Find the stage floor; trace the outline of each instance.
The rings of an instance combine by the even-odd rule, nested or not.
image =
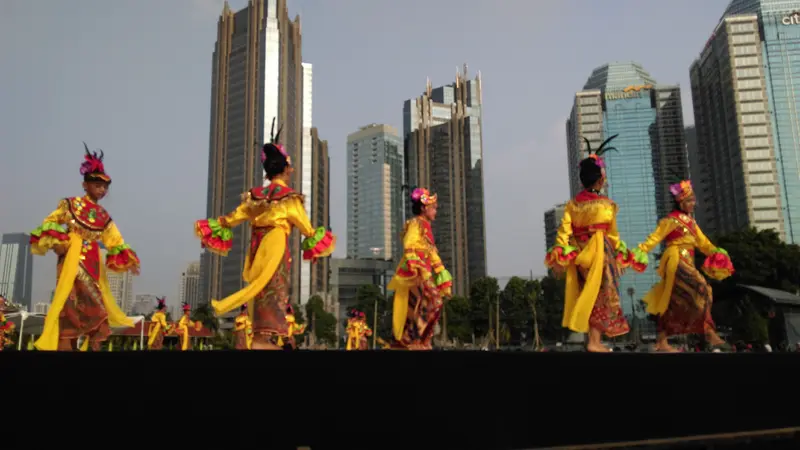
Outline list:
[[[652,440],[654,448],[671,448],[660,439],[800,427],[800,353],[693,354],[472,352],[328,351],[262,352],[134,352],[78,353],[6,352],[0,353],[0,375],[6,406],[2,438],[6,442],[15,436],[33,443],[29,428],[71,417],[77,432],[84,426],[117,434],[116,447],[121,436],[131,434],[136,442],[164,431],[161,443],[173,442],[188,448],[254,448],[366,448],[521,449]],[[56,434],[38,432],[37,439],[62,439]],[[110,428],[96,424],[107,419],[116,425]],[[13,416],[25,433],[7,419]],[[768,448],[753,442],[753,448]]]

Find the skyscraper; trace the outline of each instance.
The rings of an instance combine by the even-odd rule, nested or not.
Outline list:
[[[119,272],[107,271],[106,274],[109,288],[114,299],[121,309],[127,313],[131,312],[134,304],[133,283],[134,276],[129,272]],[[107,254],[107,250],[102,247],[101,252],[102,261],[105,261]]]
[[[558,229],[559,228],[563,217],[566,204],[562,203],[553,207],[552,209],[548,210],[544,213],[545,235],[545,249],[548,249],[555,245]]]
[[[208,304],[210,300],[201,298],[199,289],[200,287],[200,263],[196,261],[188,264],[184,272],[182,271],[179,288],[179,297],[181,302],[185,302],[189,304],[193,310],[203,303]]]
[[[377,258],[389,260],[397,258],[400,253],[398,247],[403,218],[403,193],[402,189],[404,167],[401,141],[394,127],[378,124],[370,124],[347,136],[347,209],[348,219],[347,252],[348,258],[370,259]]]
[[[578,162],[586,156],[585,137],[595,149],[606,138],[618,135],[611,145],[619,151],[606,153],[608,184],[607,195],[620,206],[617,223],[621,237],[632,246],[643,241],[656,226],[660,218],[672,210],[673,202],[667,188],[672,176],[688,177],[688,170],[679,87],[672,85],[660,85],[636,62],[606,64],[595,69],[581,92],[576,93],[571,115],[567,122],[568,164],[572,196],[583,190],[578,175]],[[632,287],[637,298],[641,298],[657,280],[655,267],[650,266],[644,274],[625,274],[621,280],[620,292],[625,293]],[[626,295],[621,295],[626,315],[631,313],[630,298]]]
[[[712,195],[713,191],[712,187],[709,182],[709,177],[706,173],[707,169],[707,162],[697,150],[697,136],[696,127],[693,125],[685,127],[685,137],[687,153],[689,162],[690,176],[695,194],[696,202],[694,216],[696,221],[702,226],[709,223],[713,218],[712,210],[714,199]]]
[[[800,243],[800,95],[800,62],[794,56],[800,44],[800,0],[732,0],[723,14],[722,18],[690,70],[697,137],[697,158],[704,166],[698,171],[707,174],[711,191],[709,197],[714,199],[701,225],[707,233],[732,231],[751,226],[761,229],[774,229],[790,243]]]
[[[226,3],[218,21],[217,38],[212,60],[211,108],[209,156],[209,177],[206,216],[215,217],[231,212],[239,205],[241,193],[264,183],[259,154],[261,145],[270,140],[270,129],[273,118],[282,129],[280,137],[297,170],[293,174],[292,187],[308,196],[303,181],[307,157],[303,145],[303,129],[311,120],[304,121],[304,78],[311,78],[311,66],[304,70],[301,57],[301,38],[299,17],[289,20],[286,0],[249,0],[247,7],[234,14]],[[250,243],[247,229],[234,229],[233,248],[225,259],[205,251],[201,258],[202,298],[221,298],[243,288],[242,272],[245,254]],[[303,269],[293,271],[291,291],[292,301],[297,302],[300,296],[300,279]],[[290,238],[290,248],[295,260],[300,260],[299,239],[296,230]]]
[[[311,128],[312,154],[312,167],[311,172],[313,181],[312,186],[311,212],[309,216],[314,226],[318,227],[322,226],[328,228],[330,227],[330,160],[328,154],[328,141],[320,139],[317,128]],[[330,274],[330,258],[322,258],[311,266],[310,296],[329,292]]]
[[[0,247],[0,294],[4,295],[9,301],[26,306],[27,311],[33,311],[32,294],[33,266],[33,256],[30,251],[30,235],[23,233],[8,233],[2,235]]]
[[[480,72],[473,80],[467,79],[467,68],[465,64],[462,72],[457,72],[454,83],[433,89],[429,80],[424,94],[414,99],[406,100],[404,104],[404,149],[407,184],[412,187],[427,187],[438,195],[439,205],[437,218],[433,225],[436,243],[444,263],[453,275],[455,295],[466,295],[472,282],[487,275],[485,236],[484,189],[482,138],[482,97]],[[410,216],[410,203],[406,200],[406,215]]]

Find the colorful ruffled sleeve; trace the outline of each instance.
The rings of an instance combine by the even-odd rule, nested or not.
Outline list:
[[[726,250],[715,246],[704,234],[698,225],[696,231],[697,247],[706,257],[701,269],[709,277],[716,280],[723,280],[734,274],[735,270],[731,260]]]
[[[287,215],[290,222],[296,227],[305,238],[302,243],[303,257],[304,260],[312,261],[318,258],[330,256],[335,250],[336,239],[335,235],[324,227],[313,228],[304,207],[301,197],[296,197],[284,200],[287,204]]]
[[[121,234],[116,226],[115,222],[111,222],[104,231],[102,237],[102,241],[107,250],[106,261],[106,267],[110,270],[116,272],[124,272],[131,271],[134,273],[138,273],[140,266],[140,261],[135,251],[129,245],[125,243]]]
[[[571,202],[566,205],[559,229],[557,233],[556,244],[548,250],[545,259],[545,264],[548,268],[565,267],[571,263],[578,255],[578,249],[570,244],[570,238],[572,234],[572,219],[571,208],[572,204]]]
[[[211,252],[226,257],[232,246],[233,233],[231,229],[237,225],[249,219],[249,207],[247,202],[242,202],[234,211],[224,216],[195,221],[195,234],[201,241],[201,246]]]
[[[452,297],[452,283],[453,279],[451,274],[444,266],[437,249],[433,249],[430,253],[431,268],[433,272],[434,284],[443,297]]]
[[[59,204],[56,210],[55,210],[44,219],[42,225],[31,231],[30,243],[31,247],[31,252],[36,255],[44,255],[50,250],[57,246],[65,246],[69,243],[68,230],[64,224],[66,215],[68,211],[68,202],[64,199]]]

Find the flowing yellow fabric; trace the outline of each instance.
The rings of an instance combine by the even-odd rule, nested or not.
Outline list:
[[[573,331],[584,333],[589,332],[589,319],[599,293],[606,261],[605,244],[606,238],[617,251],[623,244],[618,232],[616,218],[618,206],[608,198],[596,195],[588,200],[571,200],[565,207],[561,223],[557,233],[556,243],[565,248],[572,248],[578,251],[578,256],[566,268],[566,284],[562,325]],[[580,248],[573,234],[577,230],[584,231],[591,228],[589,241]],[[578,272],[578,267],[589,270],[581,290]],[[603,225],[607,225],[607,232],[602,227]]]
[[[605,232],[597,231],[567,270],[567,277],[565,297],[565,306],[562,325],[574,331],[584,333],[589,332],[589,319],[601,286],[605,260]],[[589,270],[582,289],[579,293],[579,283],[577,271],[577,266]]]
[[[657,227],[645,241],[638,245],[639,249],[647,254],[665,239],[673,233],[672,237],[668,242],[659,264],[658,273],[661,279],[642,299],[647,306],[647,313],[654,315],[661,315],[667,311],[675,281],[676,272],[684,251],[698,249],[707,256],[711,254],[717,249],[704,234],[692,217],[681,213],[677,218],[670,216],[661,219]]]
[[[235,318],[235,324],[234,333],[243,333],[245,337],[245,343],[247,350],[252,348],[253,335],[252,330],[252,320],[250,319],[249,314],[241,314]]]
[[[396,340],[401,340],[407,318],[408,310],[408,303],[410,291],[408,287],[403,287],[399,288],[396,288],[394,296],[393,307],[393,333]],[[387,289],[392,289],[392,287],[388,287]]]
[[[195,327],[195,322],[191,320],[188,316],[184,314],[179,321],[178,326],[178,331],[180,339],[180,350],[184,351],[188,350],[188,346],[190,341],[190,327]]]
[[[248,256],[245,262],[243,277],[248,284],[245,288],[221,300],[212,300],[211,304],[215,314],[219,316],[240,307],[253,298],[266,287],[285,256],[287,234],[280,228],[272,228],[264,237],[259,245],[254,261],[250,261]]]

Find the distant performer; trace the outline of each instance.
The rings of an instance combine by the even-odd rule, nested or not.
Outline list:
[[[174,326],[167,322],[166,311],[165,297],[157,298],[157,305],[156,310],[152,315],[148,332],[148,350],[159,350],[163,349],[163,344],[165,336],[173,332]]]
[[[431,342],[436,325],[440,318],[445,299],[451,298],[452,276],[443,264],[436,247],[432,229],[432,225],[437,213],[437,196],[422,188],[415,188],[410,196],[414,217],[406,222],[403,232],[403,243],[404,253],[396,272],[387,289],[394,290],[393,323],[394,347],[411,350],[432,350]]]
[[[30,244],[32,254],[45,255],[48,250],[52,250],[58,255],[56,288],[46,317],[42,334],[35,344],[36,349],[48,351],[75,351],[78,338],[84,335],[88,338],[88,348],[98,352],[111,333],[111,327],[133,327],[135,322],[120,309],[112,295],[106,275],[106,270],[139,274],[140,262],[138,256],[123,239],[116,225],[107,211],[98,203],[106,196],[112,180],[104,171],[103,152],[90,152],[84,142],[85,152],[84,161],[80,167],[85,195],[81,197],[70,197],[61,200],[56,210],[43,220],[42,225],[31,232]],[[107,251],[104,265],[101,260],[100,243]]]
[[[565,303],[562,326],[576,332],[588,333],[587,352],[612,352],[602,342],[602,335],[612,338],[626,334],[630,329],[621,307],[619,292],[619,279],[624,269],[633,265],[638,270],[645,270],[647,261],[645,253],[635,254],[629,251],[618,233],[616,220],[618,205],[600,192],[607,183],[603,153],[616,148],[607,146],[616,135],[603,142],[596,150],[592,150],[589,140],[584,139],[589,156],[580,162],[580,180],[585,189],[567,203],[554,246],[547,253],[545,264],[557,274],[566,273]]]
[[[2,351],[6,345],[13,345],[13,341],[11,337],[14,333],[15,325],[13,322],[7,320],[4,315],[7,301],[4,294],[0,294],[0,351]],[[21,335],[19,339],[22,339]]]
[[[356,310],[350,311],[350,317],[347,322],[346,331],[347,340],[346,345],[346,351],[367,350],[369,349],[367,337],[372,336],[372,329],[367,325],[365,314]]]
[[[250,318],[248,310],[248,304],[243,304],[240,309],[240,314],[236,317],[234,325],[234,348],[237,350],[249,350],[252,346],[253,334],[252,321]]]
[[[289,302],[290,271],[291,255],[288,245],[288,238],[293,228],[297,228],[306,238],[302,244],[304,260],[314,261],[318,258],[330,256],[335,249],[335,236],[323,227],[313,228],[304,207],[304,196],[287,186],[294,168],[287,152],[279,142],[280,129],[271,142],[263,146],[261,156],[263,168],[270,183],[268,187],[256,187],[243,194],[240,206],[228,215],[196,221],[195,230],[204,247],[213,252],[225,256],[232,246],[233,233],[230,229],[247,220],[251,224],[249,249],[244,262],[243,278],[248,286],[222,300],[212,300],[211,304],[215,314],[219,316],[236,309],[249,302],[253,301],[253,350],[279,350],[281,338],[289,338],[289,324],[286,313]]]
[[[707,344],[715,350],[728,350],[729,346],[718,335],[711,315],[712,301],[712,289],[695,265],[695,248],[699,249],[706,257],[701,270],[715,280],[722,280],[734,274],[734,267],[726,251],[715,246],[704,234],[693,217],[696,201],[691,181],[678,179],[676,183],[669,186],[674,202],[673,211],[660,221],[655,231],[638,247],[642,252],[649,253],[662,241],[666,241],[666,249],[662,255],[658,271],[661,279],[643,299],[647,306],[647,313],[658,316],[656,352],[678,352],[668,341],[669,336],[688,334],[700,334],[705,336]]]
[[[193,321],[191,318],[191,306],[185,302],[182,305],[183,315],[175,328],[175,331],[179,338],[180,347],[178,348],[182,351],[192,350],[191,337],[191,329],[198,331],[202,329],[202,322],[198,321]]]

